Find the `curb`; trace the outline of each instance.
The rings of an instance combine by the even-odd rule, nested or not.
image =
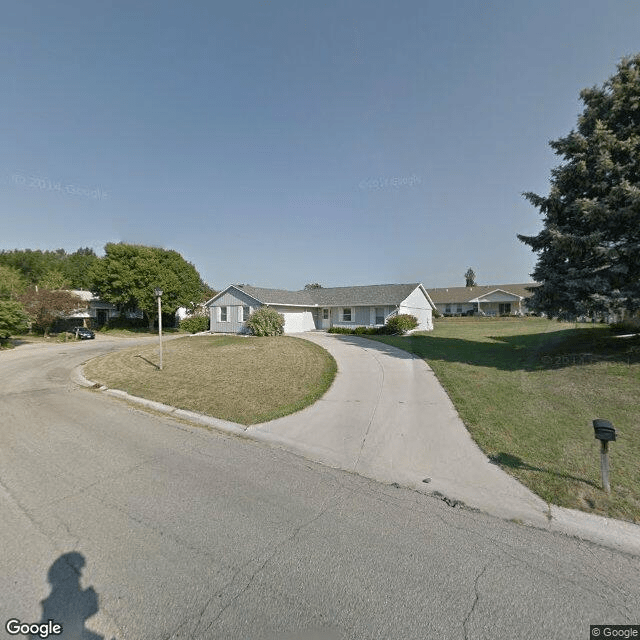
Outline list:
[[[121,390],[111,389],[93,382],[84,377],[82,370],[85,362],[72,369],[71,380],[79,386],[96,390],[111,396],[151,409],[169,416],[182,419],[223,432],[282,448],[288,451],[329,467],[352,473],[350,469],[345,469],[332,462],[327,452],[257,430],[260,425],[246,426],[131,395]],[[640,556],[640,525],[549,504],[549,524],[542,525],[532,521],[523,524],[541,530],[565,535],[634,555]],[[401,485],[393,481],[392,486],[404,486],[424,494],[441,500],[453,508],[460,507],[478,511],[474,507],[436,491],[428,491],[422,482],[405,482]],[[371,479],[389,484],[388,480],[383,480],[370,475],[363,475]],[[505,520],[508,518],[485,511],[480,512]]]

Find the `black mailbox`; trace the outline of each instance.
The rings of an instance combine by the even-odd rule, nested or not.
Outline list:
[[[616,441],[616,434],[615,429],[612,424],[608,420],[600,419],[593,420],[593,425],[595,432],[595,438],[603,442],[612,441]]]

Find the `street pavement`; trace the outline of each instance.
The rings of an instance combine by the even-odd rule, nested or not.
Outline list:
[[[637,624],[640,607],[640,557],[450,504],[411,488],[384,484],[352,472],[321,465],[267,442],[206,429],[167,415],[153,414],[94,390],[80,388],[69,379],[73,369],[88,358],[122,346],[122,342],[97,341],[0,352],[0,623],[12,618],[31,623],[52,618],[75,630],[92,630],[81,637],[125,640],[327,638],[352,639],[499,638],[589,638],[589,624]]]

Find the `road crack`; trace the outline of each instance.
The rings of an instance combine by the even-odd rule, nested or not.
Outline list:
[[[212,626],[218,621],[225,611],[235,603],[250,587],[255,579],[284,546],[292,542],[300,533],[322,517],[332,508],[336,506],[336,499],[340,491],[339,488],[326,502],[319,512],[299,525],[289,534],[272,547],[267,556],[250,574],[246,579],[244,585],[221,608],[204,629],[199,628],[208,607],[214,600],[222,595],[234,582],[239,575],[250,565],[256,562],[256,559],[251,559],[236,571],[234,575],[229,582],[211,596],[199,614],[197,623],[191,634],[192,638],[196,632],[201,631],[205,638]],[[183,628],[184,624],[178,628]]]
[[[471,617],[475,611],[479,598],[478,583],[480,579],[486,571],[490,563],[487,563],[477,575],[474,581],[474,589],[475,597],[471,607],[464,620],[463,623],[464,636],[465,640],[469,639],[467,626]]]

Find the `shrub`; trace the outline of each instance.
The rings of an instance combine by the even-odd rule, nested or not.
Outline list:
[[[418,325],[418,321],[415,316],[408,314],[399,314],[388,319],[385,328],[385,333],[398,334],[403,334],[410,330],[415,329]]]
[[[141,318],[129,318],[122,316],[124,317],[112,317],[103,325],[98,329],[101,331],[107,331],[110,329],[126,329],[134,331],[136,330],[147,331],[148,329],[148,322]]]
[[[368,327],[360,326],[353,328],[349,327],[337,326],[333,326],[326,331],[329,333],[341,334],[356,335],[377,335],[385,332],[384,331],[385,327]]]
[[[354,330],[348,327],[336,326],[331,326],[327,331],[328,333],[341,334],[353,334]]]
[[[282,335],[284,332],[284,317],[275,310],[269,307],[261,307],[252,313],[246,323],[247,327],[254,336],[271,336]]]
[[[609,328],[612,332],[618,334],[632,333],[636,333],[640,332],[640,318],[629,318],[622,321],[611,324]]]
[[[210,326],[209,319],[207,316],[195,316],[183,319],[180,323],[180,329],[188,332],[192,334],[209,330]]]
[[[379,328],[373,327],[357,327],[352,331],[356,335],[376,335],[380,333]]]

